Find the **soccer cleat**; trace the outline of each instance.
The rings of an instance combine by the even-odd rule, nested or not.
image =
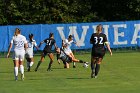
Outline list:
[[[91,73],[91,78],[95,78],[95,72],[93,70]]]
[[[75,64],[73,67],[74,68],[76,68]]]
[[[27,71],[30,72],[30,67],[28,67]]]
[[[48,68],[47,71],[52,71],[52,69],[50,68]]]
[[[21,74],[21,80],[24,80],[24,74]]]
[[[37,72],[37,70],[39,69],[35,68],[35,72]]]
[[[18,81],[18,76],[15,76],[15,81]]]
[[[94,76],[94,78],[97,78],[97,76]]]

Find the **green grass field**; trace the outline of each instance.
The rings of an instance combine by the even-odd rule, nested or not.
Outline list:
[[[55,59],[55,61],[53,65],[53,71],[48,72],[46,71],[49,61],[48,57],[45,58],[45,62],[41,64],[40,68],[39,68],[38,72],[34,72],[34,68],[36,67],[37,63],[37,62],[40,58],[40,56],[35,56],[35,63],[32,68],[30,73],[25,71],[25,80],[21,82],[20,78],[19,78],[18,82],[14,81],[13,67],[13,63],[11,58],[8,59],[4,58],[0,58],[0,93],[139,93],[140,91],[140,53],[138,52],[134,52],[132,53],[114,53],[112,57],[108,54],[107,53],[101,65],[101,69],[97,79],[93,79],[90,78],[90,67],[88,68],[84,68],[83,69],[82,64],[77,63],[77,68],[72,68],[72,63],[70,69],[63,69],[63,64],[58,64]],[[90,54],[86,54],[82,55],[76,55],[77,58],[85,60],[90,61]],[[26,70],[26,65],[25,68]]]

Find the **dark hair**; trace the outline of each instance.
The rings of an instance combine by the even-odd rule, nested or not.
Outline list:
[[[21,33],[21,32],[19,28],[16,28],[15,31],[14,36],[18,36],[16,35]]]
[[[72,38],[74,36],[70,35],[69,34],[68,38]]]
[[[55,34],[51,33],[49,34],[49,38],[53,36]]]
[[[29,38],[34,36],[33,35],[31,32],[29,35]]]
[[[30,32],[29,37],[30,41],[32,41],[33,34],[31,33]]]

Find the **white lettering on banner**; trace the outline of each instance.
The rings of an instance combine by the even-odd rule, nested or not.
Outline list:
[[[119,45],[123,44],[121,45],[127,44],[127,40],[120,42],[119,41],[119,36],[122,37],[126,36],[124,34],[124,32],[119,33],[119,30],[117,30],[121,27],[122,28],[127,28],[126,24],[120,24],[118,25],[113,25],[114,29],[114,40],[113,44],[115,45]]]
[[[59,33],[62,40],[66,39],[65,38],[64,31],[63,33],[64,27],[57,27],[57,29]]]
[[[81,38],[79,38],[77,31],[77,26],[71,26],[70,25],[69,30],[70,28],[69,35],[74,35],[74,37],[76,41],[79,46],[85,46],[84,39],[85,41],[85,37],[87,33],[87,31],[89,28],[89,26],[82,26],[83,32],[82,30]],[[65,27],[57,27],[57,29],[59,33],[62,40],[66,39],[65,38],[64,31],[63,32],[64,28]]]
[[[134,34],[132,39],[131,44],[137,44],[137,40],[136,42],[137,38],[140,38],[140,36],[138,36],[138,34],[140,31],[140,24],[134,24],[135,28]]]
[[[93,32],[94,33],[96,33],[96,26],[98,25],[93,25],[92,28],[94,29]]]
[[[127,37],[127,36],[124,31],[126,31],[127,25],[128,24],[116,24],[111,26],[115,29],[113,30],[110,30],[109,30],[110,26],[111,25],[103,25],[104,33],[106,34],[108,41],[109,39],[109,33],[113,34],[113,31],[115,31],[114,32],[114,36],[115,37],[110,39],[114,39],[113,45],[126,45],[126,47],[129,41],[131,44],[137,44],[137,39],[140,39],[140,34],[139,36],[140,30],[140,24],[134,24],[135,30],[131,32],[135,33],[134,34],[132,37],[128,37],[131,39],[129,40],[133,39],[131,40],[133,41],[126,40],[128,39],[124,37]],[[75,39],[79,46],[85,46],[85,38],[86,36],[88,30],[89,32],[89,26],[81,26],[82,30],[83,31],[76,31],[80,29],[77,29],[77,26],[69,26],[69,30],[68,35],[70,35],[70,34],[74,36]],[[64,27],[57,27],[58,32],[60,35],[61,39],[65,39],[66,35],[65,37],[64,30],[65,30]],[[92,25],[92,30],[94,34],[96,31],[96,26],[98,25]],[[123,41],[119,41],[120,36],[122,39],[123,37]],[[121,31],[122,30],[118,30],[121,28],[125,29]],[[112,32],[110,32],[108,31],[112,31]],[[81,35],[81,36],[78,35],[82,34]],[[127,30],[129,31],[131,30]],[[128,33],[130,32],[126,32]]]
[[[109,41],[108,36],[108,31],[109,25],[103,25],[104,31],[104,33],[107,37],[107,41],[108,39]],[[108,41],[109,43],[110,45],[110,42]]]

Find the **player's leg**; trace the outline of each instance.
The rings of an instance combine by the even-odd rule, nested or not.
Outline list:
[[[75,57],[72,51],[71,50],[70,55],[71,55],[73,59],[75,59]],[[73,65],[73,68],[76,68],[76,65],[74,60]]]
[[[65,62],[67,63],[65,64],[66,68],[69,68],[69,63]]]
[[[41,57],[40,61],[38,61],[37,67],[35,69],[36,72],[43,61],[46,55],[46,52],[44,50],[42,54],[41,53]]]
[[[59,55],[57,52],[56,57],[59,65],[61,63],[60,58],[60,54]]]
[[[15,50],[14,53],[13,57],[14,67],[14,71],[15,79],[17,82],[18,78],[18,74],[19,62],[19,51]]]
[[[30,55],[30,67],[32,67],[34,63],[33,52],[31,52]]]
[[[18,78],[18,73],[19,61],[14,59],[13,61],[14,63],[14,71],[15,79],[17,82]]]
[[[29,63],[30,61],[29,65],[28,70],[29,72],[34,63],[33,58],[34,57],[31,57],[28,59],[30,60]]]
[[[51,71],[51,67],[54,59],[53,53],[49,53],[48,55],[50,59],[50,61],[47,71]]]
[[[102,61],[103,58],[98,58],[97,63],[96,61],[95,73],[95,78],[96,78],[98,74],[100,69],[100,65]]]
[[[24,80],[24,67],[23,63],[24,61],[25,51],[21,51],[20,53],[19,60],[20,69],[21,75],[21,79]]]
[[[25,56],[27,66],[27,70],[28,70],[30,62],[28,53],[26,53]]]
[[[91,59],[91,77],[92,79],[95,75],[95,66],[97,59],[96,57],[92,56]]]
[[[29,57],[26,57],[27,65],[27,72],[30,68],[30,63],[31,61]]]

